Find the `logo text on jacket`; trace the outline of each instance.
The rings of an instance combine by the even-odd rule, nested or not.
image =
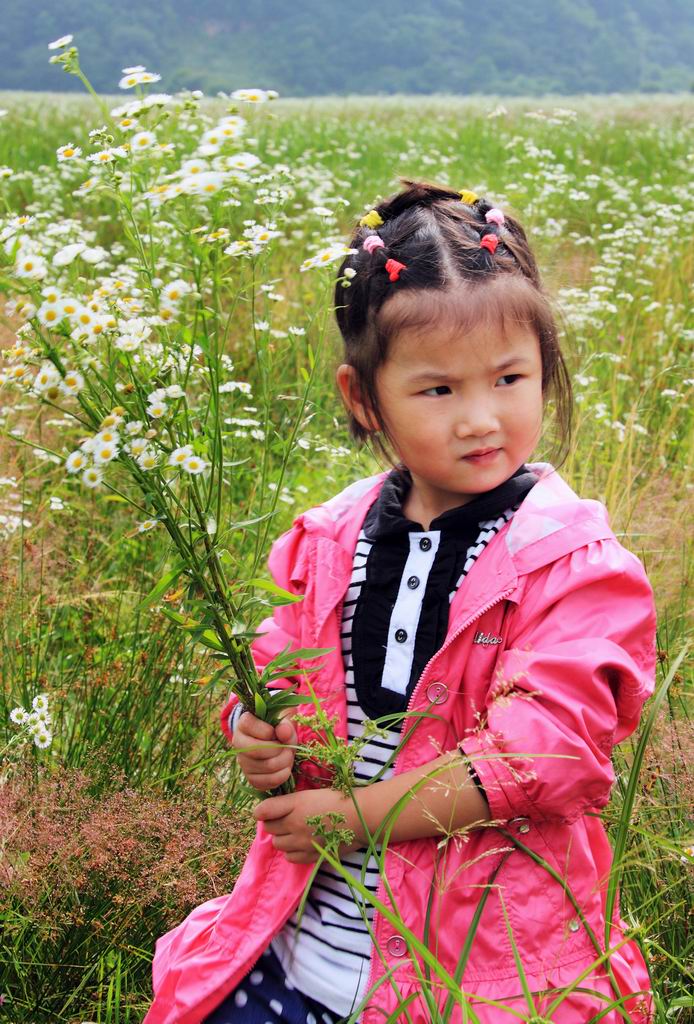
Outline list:
[[[473,643],[477,644],[481,644],[486,646],[491,645],[497,645],[502,643],[502,637],[489,633],[484,633],[483,631],[479,631],[474,635]]]

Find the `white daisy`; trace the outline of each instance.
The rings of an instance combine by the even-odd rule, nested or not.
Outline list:
[[[40,749],[46,749],[51,746],[52,738],[52,734],[48,731],[42,729],[36,732],[33,739],[35,746]]]
[[[37,309],[36,316],[42,325],[48,327],[54,326],[60,323],[63,318],[64,314],[59,304],[45,302]]]
[[[137,459],[146,450],[148,446],[146,438],[135,438],[127,447],[127,449],[133,457]]]
[[[95,465],[103,465],[109,463],[118,455],[118,448],[116,444],[101,443],[96,446],[93,453]]]
[[[123,421],[123,416],[121,411],[117,412],[113,411],[104,418],[101,423],[101,431],[106,430],[117,429]]]
[[[195,158],[184,161],[180,169],[180,175],[185,177],[201,173],[208,170],[208,162],[199,158]]]
[[[81,156],[82,152],[81,148],[75,146],[71,143],[59,147],[56,151],[57,158],[59,162],[65,162],[79,158]]]
[[[144,470],[150,470],[156,467],[159,462],[159,457],[157,452],[150,448],[146,448],[139,456],[137,459],[138,465]]]
[[[147,71],[143,68],[133,71],[125,75],[119,82],[119,88],[124,89],[129,89],[139,85],[152,83],[160,81],[161,76]]]
[[[151,530],[158,525],[158,520],[154,519],[148,519],[138,524],[138,532],[142,533],[147,532]]]
[[[52,259],[53,266],[66,266],[73,262],[74,259],[87,248],[86,243],[81,242],[77,243],[71,243],[65,246],[56,252]]]
[[[53,50],[62,49],[66,47],[72,42],[74,37],[72,34],[68,34],[61,37],[48,44],[48,49]]]
[[[76,315],[81,305],[75,300],[68,297],[63,297],[61,305],[63,314],[67,316],[72,317]]]
[[[256,166],[262,161],[254,154],[243,152],[226,157],[225,163],[228,168],[232,168],[243,170],[249,170]]]
[[[51,388],[58,386],[60,382],[60,376],[53,363],[44,363],[39,370],[33,382],[33,391],[38,394],[44,393]]]
[[[192,286],[186,281],[182,279],[177,279],[168,283],[162,290],[162,298],[171,303],[177,302],[192,291]]]
[[[102,263],[108,259],[108,252],[102,246],[94,246],[92,247],[86,246],[79,255],[82,260],[92,265],[97,265]]]
[[[193,455],[193,447],[190,445],[186,445],[173,450],[170,454],[168,460],[168,465],[173,466],[182,466],[186,459]]]
[[[216,130],[226,139],[230,139],[237,138],[243,134],[244,126],[238,123],[226,122],[220,122],[218,125]]]
[[[84,387],[85,383],[83,375],[77,371],[67,371],[61,382],[61,390],[66,394],[78,394]]]
[[[133,135],[130,143],[132,151],[139,150],[143,150],[148,149],[155,145],[157,140],[153,132],[149,131],[140,131]]]
[[[125,430],[128,435],[133,437],[142,431],[144,425],[142,421],[134,420],[129,422],[125,426]]]
[[[210,196],[219,192],[227,178],[226,173],[211,171],[196,174],[182,179],[181,186],[184,192],[191,195]]]
[[[19,382],[21,381],[26,382],[30,372],[28,367],[22,363],[14,366],[9,370],[7,375],[8,379],[15,382]]]
[[[103,475],[100,469],[93,467],[89,467],[82,473],[82,480],[85,485],[91,489],[99,487],[103,480]]]
[[[85,314],[83,309],[80,313],[77,319],[77,326],[70,336],[76,340],[81,340],[87,343],[91,343],[101,336],[107,328],[108,324],[108,318],[103,316],[91,316],[89,322],[85,323],[84,318]]]
[[[262,103],[267,101],[270,97],[267,91],[260,89],[251,89],[240,89],[236,90],[231,93],[231,98],[242,102],[255,103]]]
[[[336,243],[327,247],[319,252],[314,256],[303,261],[299,271],[304,271],[331,263],[343,258],[344,256],[356,253],[356,249],[348,247],[342,243]]]
[[[118,350],[125,352],[134,352],[139,348],[142,342],[142,338],[132,335],[122,335],[113,343]]]
[[[79,197],[87,194],[93,191],[99,185],[99,179],[96,177],[92,177],[85,180],[77,189],[73,190],[73,196]]]
[[[243,130],[247,124],[247,122],[245,118],[237,114],[228,114],[221,117],[218,123],[220,127],[232,127],[238,129]]]
[[[212,128],[205,131],[202,137],[202,143],[214,147],[219,147],[225,138],[220,128]]]
[[[47,268],[45,262],[42,258],[33,254],[24,252],[19,254],[16,263],[15,272],[18,277],[33,280],[39,280],[46,276]]]
[[[257,246],[262,246],[267,244],[270,240],[281,236],[280,232],[275,230],[275,223],[269,223],[266,225],[259,225],[257,224],[251,225],[244,230],[244,236],[248,238],[250,242]]]
[[[118,157],[122,158],[127,156],[127,150],[122,147],[111,147],[89,155],[86,161],[96,164],[105,164],[113,162]]]
[[[249,241],[239,240],[231,243],[224,249],[224,253],[233,256],[248,253],[251,248],[251,244]]]
[[[11,710],[9,717],[12,722],[17,725],[23,725],[27,723],[29,717],[27,712],[23,707],[19,706]]]
[[[67,458],[65,462],[66,471],[70,474],[74,474],[84,469],[88,463],[88,459],[83,451],[78,450],[71,453]]]
[[[203,473],[208,468],[208,464],[202,459],[195,455],[189,455],[182,464],[182,468],[187,472],[193,475],[197,475]]]

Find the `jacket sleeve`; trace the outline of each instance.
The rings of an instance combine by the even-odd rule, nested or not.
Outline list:
[[[655,613],[652,590],[640,562],[613,538],[589,543],[530,575],[519,604],[508,617],[508,646],[500,655],[494,680],[488,692],[479,728],[458,745],[471,758],[483,786],[493,819],[508,820],[517,817],[572,822],[589,810],[606,806],[614,778],[610,751],[636,728],[644,701],[653,693],[655,672]]]
[[[260,622],[257,636],[250,646],[256,668],[260,671],[278,654],[286,648],[297,649],[301,647],[300,611],[301,602],[274,607],[272,615]],[[305,586],[306,553],[305,534],[302,524],[302,517],[298,518],[291,529],[277,539],[272,547],[268,563],[272,578],[277,585],[293,594],[302,594]],[[222,729],[228,740],[232,743],[233,729],[239,716],[239,701],[235,694],[231,693],[220,714]],[[273,680],[272,689],[278,689],[290,685],[290,678]]]

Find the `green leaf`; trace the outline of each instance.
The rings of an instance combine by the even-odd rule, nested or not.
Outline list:
[[[270,512],[245,520],[243,520],[226,525],[222,533],[225,538],[227,534],[236,530],[243,529],[250,527],[268,520],[279,514],[275,510],[274,512]]]
[[[264,590],[281,599],[275,602],[277,604],[287,604],[299,602],[303,600],[303,595],[296,595],[289,592],[280,587],[271,581],[263,579],[251,579],[245,583],[245,587]]]
[[[205,646],[217,652],[226,653],[226,650],[219,640],[216,634],[211,630],[204,630],[203,632],[196,636],[196,640]]]
[[[281,652],[273,658],[266,667],[272,669],[292,665],[299,660],[312,660],[331,653],[334,649],[332,648],[323,649],[317,648],[302,648],[295,650],[290,650],[288,647],[285,651]]]
[[[167,607],[162,607],[161,611],[172,622],[184,629],[189,630],[199,629],[202,624],[199,620],[194,619],[184,614],[179,613]]]
[[[278,692],[271,695],[266,702],[269,709],[274,711],[309,703],[311,698],[304,696],[291,693]]]
[[[261,719],[265,719],[267,712],[267,704],[259,693],[254,693],[254,699],[256,716]]]
[[[186,568],[186,564],[180,560],[173,569],[163,577],[159,581],[146,597],[136,606],[136,611],[142,611],[161,598]]]

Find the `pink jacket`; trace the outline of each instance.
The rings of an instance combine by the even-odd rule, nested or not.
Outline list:
[[[409,929],[422,940],[426,919],[430,917],[429,947],[453,977],[476,911],[483,905],[460,985],[483,1024],[506,1024],[510,1015],[484,1001],[495,1000],[528,1014],[503,912],[505,907],[530,990],[535,994],[569,985],[598,957],[584,920],[604,949],[606,888],[612,853],[598,812],[607,804],[614,779],[611,748],[631,733],[654,686],[655,618],[652,592],[639,560],[616,541],[601,503],[579,499],[549,464],[533,465],[540,478],[510,522],[487,546],[453,600],[445,643],[424,669],[408,707],[436,711],[401,750],[394,771],[406,772],[457,746],[473,758],[496,825],[472,830],[464,841],[452,838],[440,848],[436,837],[391,844],[385,866],[396,908]],[[244,977],[297,906],[313,866],[289,863],[261,824],[232,893],[207,901],[157,941],[153,969],[154,1000],[145,1024],[199,1024]],[[302,602],[277,608],[253,647],[259,667],[285,646],[334,648],[311,683],[346,737],[345,685],[339,635],[341,602],[349,581],[358,531],[383,482],[384,474],[356,483],[326,503],[299,516],[273,547],[268,564],[278,585],[305,596]],[[636,942],[624,939],[618,911],[611,930],[611,967],[621,995],[641,992],[624,1003],[635,1024],[652,1019],[648,972]],[[405,942],[385,916],[377,913],[369,990],[391,970],[402,1000],[420,989]],[[590,972],[552,1015],[554,1024],[583,1024],[616,998],[603,966]],[[399,1004],[391,983],[380,983],[360,1019],[366,1024],[382,1024]],[[412,1024],[428,1024],[432,1016],[417,996],[408,1008]],[[537,862],[532,855],[541,857],[567,882],[573,896]],[[606,1024],[625,1019],[614,1009],[601,1019]],[[534,996],[540,1015],[553,997]],[[233,698],[221,713],[226,734]],[[390,906],[381,882],[379,898]],[[464,1019],[458,1006],[451,1021]]]

